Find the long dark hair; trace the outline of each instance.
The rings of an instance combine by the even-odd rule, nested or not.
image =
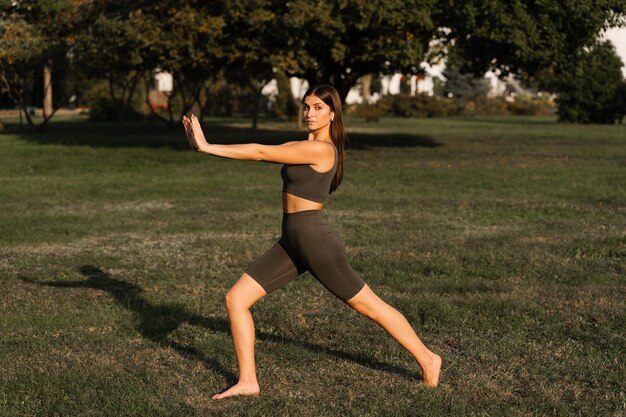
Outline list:
[[[338,156],[337,169],[330,186],[330,193],[334,192],[342,182],[343,176],[344,149],[347,142],[347,135],[344,128],[342,117],[342,107],[341,100],[337,91],[333,86],[326,84],[321,84],[310,87],[303,96],[303,103],[305,98],[312,95],[322,100],[325,104],[329,106],[334,114],[334,118],[331,122],[330,132],[331,138],[338,152]]]

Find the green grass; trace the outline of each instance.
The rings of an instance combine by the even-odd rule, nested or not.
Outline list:
[[[626,411],[626,126],[557,125],[551,118],[510,118],[384,119],[376,125],[348,119],[351,141],[344,182],[327,204],[325,216],[343,238],[353,265],[376,292],[406,315],[424,341],[445,359],[440,389],[422,389],[417,364],[386,333],[333,298],[308,274],[258,303],[253,309],[257,330],[257,358],[262,396],[214,402],[209,397],[234,382],[237,371],[222,297],[249,263],[278,240],[281,219],[279,165],[215,159],[190,152],[181,131],[171,132],[158,123],[96,124],[77,119],[55,120],[45,133],[15,132],[0,136],[0,416],[61,416],[351,415],[442,415],[575,415],[622,416]],[[205,125],[216,142],[259,141],[273,143],[305,137],[288,123],[266,120],[257,136],[249,134],[247,120],[211,119]]]

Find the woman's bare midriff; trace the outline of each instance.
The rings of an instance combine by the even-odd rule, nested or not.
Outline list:
[[[320,210],[324,207],[322,203],[319,203],[299,197],[289,193],[283,192],[282,196],[283,206],[283,213],[295,213],[300,211],[311,210]]]

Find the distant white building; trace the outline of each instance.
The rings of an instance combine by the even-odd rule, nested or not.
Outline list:
[[[165,72],[157,72],[154,77],[154,84],[153,88],[160,92],[166,93],[170,93],[173,89],[173,78],[171,73]]]
[[[410,76],[410,95],[423,94],[431,96],[434,94],[435,77],[445,83],[445,78],[442,74],[446,67],[444,62],[434,65],[430,65],[424,62],[421,65],[425,73],[424,75],[414,75]],[[399,94],[401,90],[401,83],[403,79],[403,75],[399,73],[390,75],[386,75],[381,78],[381,96]],[[507,84],[498,78],[497,74],[493,72],[487,72],[484,77],[489,80],[490,88],[489,96],[494,96],[503,95],[507,88]],[[358,88],[352,88],[346,99],[346,104],[362,103],[363,99]],[[376,101],[379,97],[378,93],[372,94],[372,101]]]

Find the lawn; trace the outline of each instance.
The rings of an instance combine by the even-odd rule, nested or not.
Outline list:
[[[261,397],[214,401],[209,397],[232,384],[238,375],[222,297],[249,263],[278,240],[281,222],[279,165],[212,158],[189,151],[183,134],[152,121],[123,125],[91,123],[79,118],[53,121],[46,133],[17,132],[12,123],[0,140],[0,416],[274,416],[356,416],[543,415],[624,416],[626,404],[626,126],[581,126],[556,124],[552,118],[501,117],[497,118],[383,119],[376,125],[348,119],[351,142],[343,184],[326,205],[325,216],[342,237],[353,265],[380,296],[403,312],[425,343],[444,358],[441,386],[433,390],[420,386],[421,374],[413,359],[382,330],[344,305],[307,274],[253,306]],[[208,137],[224,144],[245,141],[276,143],[306,137],[289,123],[267,120],[253,136],[244,119],[210,119],[205,122]]]

